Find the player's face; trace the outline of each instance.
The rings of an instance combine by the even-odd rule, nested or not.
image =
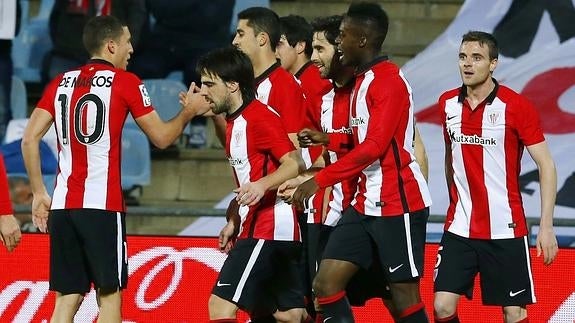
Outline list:
[[[116,51],[115,55],[116,61],[115,67],[126,70],[130,57],[133,52],[133,48],[131,42],[131,35],[129,30],[127,26],[124,26],[122,35],[116,43]]]
[[[460,47],[459,56],[459,67],[462,80],[464,85],[468,86],[473,88],[485,83],[490,77],[497,64],[497,59],[489,59],[489,48],[487,44],[482,45],[476,41],[471,41],[469,42],[463,42]]]
[[[231,105],[230,91],[226,83],[222,79],[215,75],[211,74],[201,74],[201,89],[200,94],[203,95],[210,104],[210,108],[215,114],[219,114],[224,112],[228,113],[230,111]]]
[[[276,56],[281,62],[281,66],[285,69],[293,73],[298,71],[292,71],[295,64],[297,57],[297,49],[289,45],[287,38],[283,35],[282,35],[276,47]]]
[[[361,48],[359,43],[361,38],[362,32],[360,27],[355,24],[349,18],[344,18],[340,25],[340,33],[336,40],[338,51],[340,55],[340,62],[345,66],[359,66],[361,63],[358,58],[358,54]]]
[[[254,56],[259,46],[258,43],[258,39],[255,34],[253,28],[247,25],[248,21],[247,19],[239,19],[237,28],[235,36],[232,42],[232,44],[247,55],[251,60]]]
[[[332,78],[334,65],[338,65],[340,63],[336,61],[340,58],[336,51],[336,47],[330,43],[326,38],[324,32],[315,32],[313,36],[312,44],[313,50],[311,60],[313,64],[317,66],[319,70],[321,78],[327,79]]]

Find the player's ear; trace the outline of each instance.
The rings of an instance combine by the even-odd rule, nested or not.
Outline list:
[[[116,50],[116,43],[112,40],[111,39],[107,41],[106,45],[106,49],[112,54],[114,54]]]
[[[229,91],[233,93],[239,90],[239,84],[238,82],[230,81],[225,83]]]
[[[269,42],[269,36],[268,34],[264,32],[261,32],[257,35],[258,45],[261,47],[265,45],[265,44]]]

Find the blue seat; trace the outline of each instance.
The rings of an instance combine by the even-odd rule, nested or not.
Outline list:
[[[123,128],[122,143],[122,157],[121,162],[122,180],[122,189],[126,192],[135,188],[140,188],[145,185],[149,185],[151,178],[151,154],[148,140],[145,134],[139,129],[136,127],[128,126]]]
[[[162,120],[166,121],[171,119],[178,114],[181,109],[178,94],[183,91],[187,91],[186,87],[182,82],[169,79],[145,79],[143,82],[151,99],[152,103]],[[188,124],[184,130],[185,135],[190,133],[190,127]]]
[[[18,34],[13,40],[12,53],[12,57],[14,65],[14,74],[25,82],[39,83],[41,80],[41,70],[42,62],[46,53],[52,48],[52,42],[49,34],[48,19],[42,20],[34,20],[23,26]]]
[[[13,76],[12,79],[11,98],[10,96],[11,101],[12,119],[22,119],[27,118],[28,100],[27,95],[27,91],[24,83],[21,79],[16,76]]]

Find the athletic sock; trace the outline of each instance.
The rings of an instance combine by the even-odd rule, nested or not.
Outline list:
[[[400,313],[399,316],[398,322],[405,323],[428,323],[429,320],[425,311],[425,307],[423,303],[418,303],[407,308]]]
[[[453,315],[443,318],[438,318],[435,314],[434,321],[437,323],[460,323],[457,312],[456,311]]]
[[[515,323],[529,323],[529,321],[528,317],[525,318]]]
[[[324,320],[337,319],[333,322],[344,323],[348,323],[354,322],[354,320],[350,305],[346,297],[345,291],[341,291],[333,295],[325,297],[317,297],[318,302],[323,312],[323,316]]]
[[[222,319],[210,320],[209,323],[238,323],[237,319],[227,318],[226,319]]]

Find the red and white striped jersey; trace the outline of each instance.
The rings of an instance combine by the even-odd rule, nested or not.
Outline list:
[[[309,122],[306,117],[306,103],[304,95],[300,86],[292,74],[281,68],[280,63],[276,63],[256,78],[257,92],[257,99],[261,102],[271,107],[279,113],[283,126],[288,133],[296,133],[307,126]]]
[[[125,212],[125,207],[121,185],[121,146],[122,128],[129,112],[136,118],[153,111],[150,99],[144,86],[139,78],[133,74],[113,67],[110,63],[102,60],[91,60],[84,66],[59,75],[48,85],[37,107],[48,111],[54,119],[58,142],[58,159],[59,167],[55,189],[53,195],[51,209],[89,208]]]
[[[427,185],[413,154],[414,121],[413,114],[413,104],[410,87],[398,67],[384,57],[376,60],[357,75],[352,95],[349,124],[352,130],[354,143],[353,149],[335,163],[328,166],[316,175],[316,181],[320,187],[333,185],[345,179],[353,178],[359,175],[358,187],[352,204],[359,213],[371,216],[397,216],[423,209],[431,205],[431,199]]]
[[[320,119],[316,119],[317,113],[314,114],[315,111],[319,111],[319,107],[321,104],[322,96],[330,91],[334,87],[329,79],[322,79],[318,68],[311,61],[307,63],[294,75],[298,81],[306,98],[307,110],[308,114],[307,116],[310,122],[310,126],[318,127],[316,126]]]
[[[327,93],[322,98],[320,109],[318,109],[319,115],[320,126],[323,132],[330,134],[337,133],[351,135],[352,131],[349,125],[349,116],[351,96],[353,88],[353,80],[349,84],[340,88],[333,88]],[[339,220],[344,209],[350,206],[356,191],[358,178],[353,177],[344,179],[340,182],[333,185],[329,198],[329,202],[326,216],[324,224],[334,226]],[[333,151],[328,150],[329,159],[325,163],[330,164],[334,163],[345,155],[348,150]]]
[[[238,187],[249,182],[254,182],[265,176],[274,172],[279,166],[281,157],[295,149],[281,123],[278,113],[274,110],[258,101],[254,100],[227,117],[226,138],[226,154],[233,169]],[[292,206],[287,204],[277,197],[277,191],[273,190],[266,193],[259,203],[254,206],[240,206],[239,211],[241,223],[239,238],[250,238],[270,240],[295,241],[301,241],[300,232],[295,211]]]
[[[519,180],[521,157],[525,146],[536,144],[545,140],[536,110],[532,104],[512,90],[495,82],[496,86],[490,95],[472,111],[466,99],[467,95],[465,86],[445,92],[439,99],[440,110],[446,144],[451,147],[453,182],[449,188],[450,201],[445,226],[445,230],[464,237],[482,239],[503,239],[521,237],[528,234],[520,190]]]

